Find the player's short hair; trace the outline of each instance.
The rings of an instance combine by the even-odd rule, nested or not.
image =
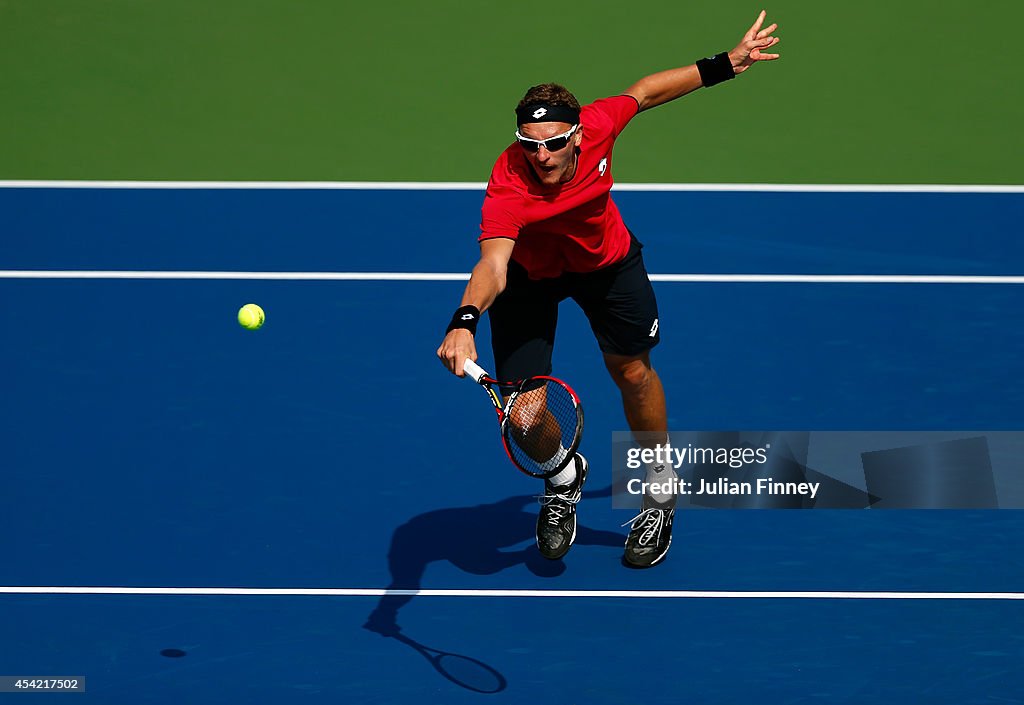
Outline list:
[[[530,87],[517,107],[517,111],[528,106],[540,103],[556,106],[568,107],[578,112],[581,108],[577,99],[570,91],[560,84],[552,83],[547,83]]]

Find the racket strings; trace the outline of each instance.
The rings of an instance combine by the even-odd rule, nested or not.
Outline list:
[[[578,403],[568,389],[553,380],[533,380],[520,389],[512,399],[506,412],[505,436],[509,450],[517,464],[532,473],[545,474],[556,472],[568,463],[581,426],[581,416]]]

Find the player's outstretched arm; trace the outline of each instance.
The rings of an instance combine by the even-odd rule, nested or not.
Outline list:
[[[762,11],[755,22],[733,50],[694,64],[653,74],[645,77],[626,90],[625,94],[633,96],[638,102],[640,111],[661,105],[683,96],[705,85],[709,86],[744,72],[757,61],[768,61],[778,59],[780,54],[769,54],[764,52],[781,40],[773,33],[779,28],[776,23],[763,27],[767,12]]]
[[[475,331],[479,316],[491,306],[496,298],[505,288],[507,268],[515,242],[505,238],[486,239],[480,243],[481,257],[472,272],[461,303],[437,352],[437,356],[445,367],[458,376],[464,376],[463,363],[468,358],[476,362]]]

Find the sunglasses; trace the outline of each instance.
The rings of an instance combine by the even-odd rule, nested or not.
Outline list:
[[[548,152],[556,152],[565,148],[579,125],[578,124],[573,126],[570,130],[562,134],[543,140],[537,140],[525,137],[517,130],[515,134],[517,140],[524,149],[529,152],[537,152],[542,145]]]

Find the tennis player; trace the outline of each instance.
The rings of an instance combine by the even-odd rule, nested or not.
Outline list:
[[[480,314],[489,312],[496,378],[508,381],[550,373],[559,301],[572,298],[587,316],[611,376],[620,391],[627,423],[644,446],[668,443],[666,402],[662,383],[651,364],[650,351],[660,340],[658,308],[641,253],[642,245],[627,227],[609,192],[612,186],[612,152],[615,140],[636,114],[736,77],[758,62],[778,59],[778,54],[764,53],[778,42],[776,23],[763,28],[766,12],[762,12],[734,49],[686,66],[646,76],[620,94],[582,106],[566,88],[552,83],[531,87],[516,108],[516,141],[499,156],[490,176],[483,204],[479,243],[481,255],[436,355],[456,376],[462,376],[464,359],[478,359],[474,337]],[[537,544],[544,557],[558,560],[567,553],[576,536],[576,509],[588,471],[588,463],[579,453],[565,469],[546,482],[537,525]],[[642,512],[631,521],[623,558],[630,566],[649,567],[661,561],[669,550],[676,496],[644,495]],[[672,466],[650,465],[645,479],[656,485],[675,478]]]

